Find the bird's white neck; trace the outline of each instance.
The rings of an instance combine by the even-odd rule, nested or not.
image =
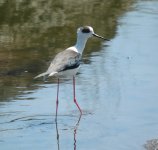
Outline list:
[[[77,37],[77,41],[75,45],[76,48],[79,53],[82,54],[83,51],[85,47],[87,40],[88,40],[87,36],[78,35]]]

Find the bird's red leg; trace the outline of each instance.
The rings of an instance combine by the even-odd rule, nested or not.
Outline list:
[[[59,89],[59,77],[58,79],[57,88],[57,92],[56,105],[56,120],[57,118],[58,108],[59,100],[58,102]]]
[[[82,111],[79,106],[76,99],[75,88],[75,77],[73,75],[73,92],[74,98],[74,102],[78,108],[81,114],[82,114]]]

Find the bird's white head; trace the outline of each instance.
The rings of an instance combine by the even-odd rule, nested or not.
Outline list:
[[[95,33],[94,32],[93,28],[90,26],[83,26],[85,27],[81,27],[77,29],[77,41],[75,47],[76,48],[78,52],[82,54],[83,51],[86,43],[88,39],[89,38],[94,36],[95,37],[100,38],[104,40],[108,40],[104,38],[105,37],[100,36]]]
[[[85,37],[86,38],[87,36],[87,39],[93,36],[94,31],[92,27],[88,26],[83,26],[85,27],[81,27],[77,29],[77,35],[80,36]]]
[[[102,38],[100,39],[108,40],[104,38],[105,37],[100,36],[95,33],[94,32],[93,28],[90,26],[83,26],[85,27],[81,27],[77,29],[77,34],[80,38],[81,35],[82,39],[84,37],[88,39],[89,38],[94,36],[95,37]]]

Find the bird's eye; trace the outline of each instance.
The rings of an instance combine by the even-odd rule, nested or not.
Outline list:
[[[90,33],[90,29],[85,27],[85,28],[82,29],[82,33]]]

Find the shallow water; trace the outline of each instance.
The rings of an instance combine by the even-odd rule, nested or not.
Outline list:
[[[1,66],[0,80],[1,90],[0,99],[0,146],[2,150],[19,149],[36,149],[40,150],[47,149],[72,149],[85,150],[90,149],[111,150],[115,149],[120,150],[139,150],[144,149],[143,145],[147,140],[158,137],[158,102],[158,95],[157,91],[158,87],[158,72],[157,68],[158,62],[158,43],[157,45],[158,35],[157,29],[158,23],[158,1],[155,0],[151,1],[146,0],[134,2],[128,1],[123,5],[122,1],[111,3],[105,1],[101,4],[95,0],[90,4],[84,5],[79,2],[75,5],[67,1],[53,3],[44,1],[27,3],[9,3],[4,1],[0,3],[0,7],[11,10],[3,19],[1,14],[0,31],[1,35],[0,40]],[[41,79],[36,81],[31,78],[46,69],[50,59],[58,52],[74,43],[76,28],[82,24],[92,24],[97,33],[112,40],[109,42],[103,42],[96,39],[90,39],[86,47],[83,57],[83,63],[76,78],[76,85],[77,99],[84,113],[80,118],[79,113],[72,99],[72,80],[63,81],[60,85],[59,106],[59,113],[57,125],[55,121],[56,78],[53,78],[44,83]],[[79,9],[76,5],[80,5]],[[69,13],[73,10],[74,13]],[[12,13],[14,14],[12,19]]]

